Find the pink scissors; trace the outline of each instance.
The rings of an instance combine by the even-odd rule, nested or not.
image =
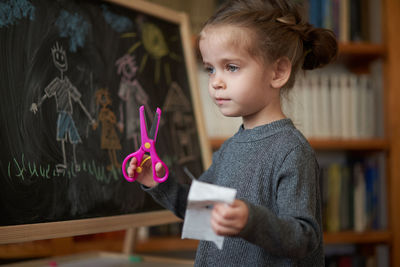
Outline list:
[[[135,181],[139,173],[141,173],[143,164],[148,160],[151,159],[152,163],[153,175],[153,179],[158,182],[161,183],[167,180],[169,171],[165,163],[161,161],[156,152],[155,143],[157,135],[160,120],[161,116],[161,112],[160,108],[157,108],[150,131],[149,137],[147,133],[146,121],[144,111],[144,106],[141,106],[139,110],[140,112],[141,141],[141,146],[138,151],[130,154],[124,159],[122,166],[122,171],[124,176],[127,181],[131,182]],[[133,177],[128,177],[126,170],[126,166],[129,160],[134,157],[137,159],[137,164],[139,165],[136,170]],[[162,177],[158,177],[156,174],[155,165],[160,162],[165,170],[165,175]],[[151,155],[143,160],[144,153],[148,153]]]

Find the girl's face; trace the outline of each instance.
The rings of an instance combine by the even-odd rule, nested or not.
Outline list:
[[[204,66],[209,75],[209,93],[223,115],[231,117],[242,116],[244,127],[248,129],[271,122],[282,117],[280,106],[280,100],[279,89],[272,88],[271,83],[274,73],[272,64],[265,64],[261,58],[257,60],[249,54],[244,45],[245,39],[248,43],[251,36],[245,29],[231,26],[212,26],[205,29],[202,33],[199,45],[203,60]],[[281,117],[277,118],[277,113]]]

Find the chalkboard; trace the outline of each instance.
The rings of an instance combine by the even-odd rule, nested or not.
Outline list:
[[[195,65],[191,48],[187,16],[146,2],[121,0],[117,1],[27,0],[7,0],[0,3],[0,137],[1,156],[0,169],[0,226],[15,226],[145,213],[163,209],[142,191],[137,182],[129,183],[122,176],[120,166],[125,156],[137,150],[140,145],[139,106],[144,105],[149,122],[158,106],[162,109],[162,115],[156,143],[158,156],[169,166],[171,176],[185,183],[189,182],[182,170],[185,166],[196,175],[200,174],[209,160],[209,150],[205,139],[194,73]]]

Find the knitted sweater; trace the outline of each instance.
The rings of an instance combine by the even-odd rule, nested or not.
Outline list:
[[[212,242],[200,241],[195,260],[195,266],[304,266],[308,267],[317,266],[324,266],[324,259],[322,237],[321,210],[321,200],[319,184],[319,167],[312,149],[304,137],[294,126],[290,119],[283,119],[252,129],[245,129],[241,127],[238,132],[224,143],[218,151],[214,153],[211,167],[198,178],[201,181],[237,189],[237,198],[242,200],[249,206],[249,218],[245,227],[236,237],[226,237],[223,246],[223,250],[219,250]],[[172,177],[164,183],[147,190],[157,202],[174,212],[178,217],[184,218],[186,207],[189,186],[178,184]]]

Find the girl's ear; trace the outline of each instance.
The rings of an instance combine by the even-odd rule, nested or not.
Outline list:
[[[282,57],[275,61],[273,68],[273,76],[271,82],[271,86],[274,88],[279,89],[283,87],[286,84],[290,77],[292,65],[290,60],[286,57]]]

